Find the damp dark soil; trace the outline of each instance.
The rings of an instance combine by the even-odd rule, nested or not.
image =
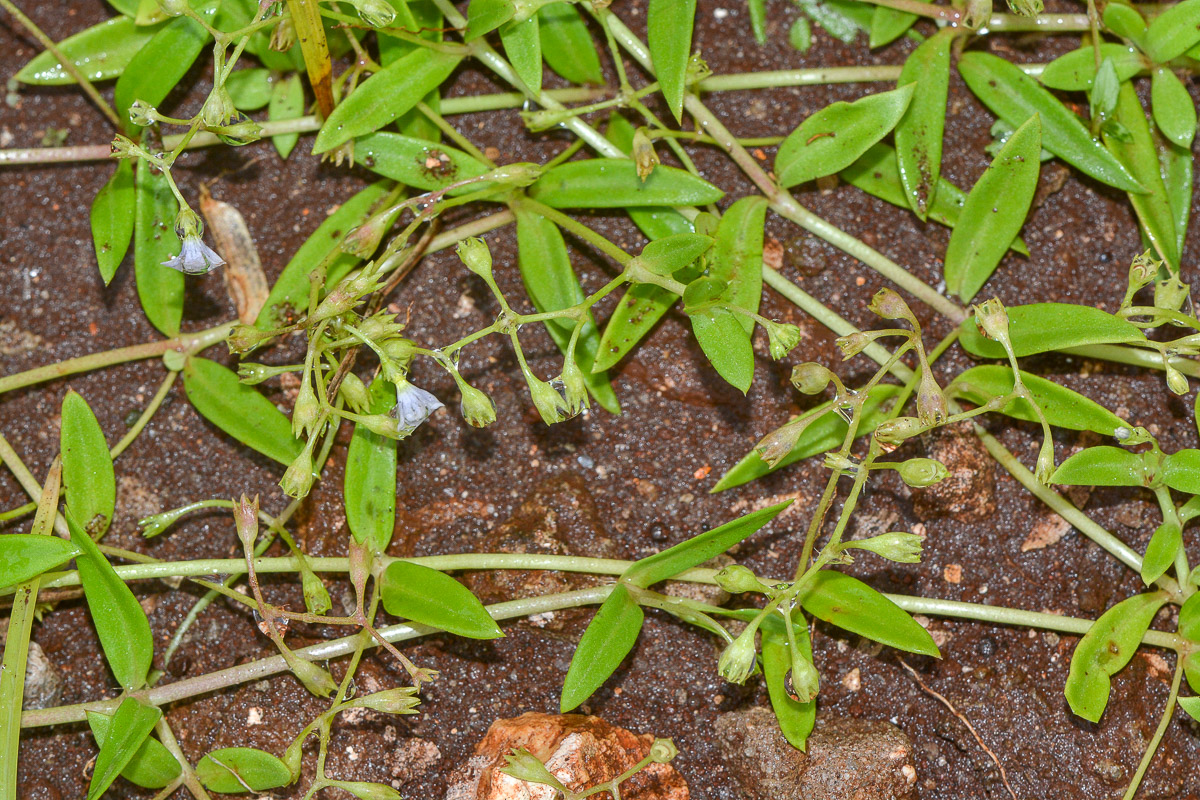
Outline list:
[[[806,339],[784,365],[760,357],[748,397],[720,382],[690,339],[686,320],[671,314],[613,375],[623,414],[596,411],[548,430],[534,417],[510,349],[491,340],[468,353],[463,374],[497,399],[499,423],[480,432],[444,411],[401,445],[398,524],[390,553],[401,556],[476,551],[548,530],[566,546],[636,559],[755,508],[791,497],[793,508],[734,554],[763,575],[791,575],[807,518],[827,475],[815,460],[721,495],[707,492],[756,439],[811,402],[788,389],[791,362],[840,362],[830,334],[768,289],[764,314],[802,326]],[[1168,654],[1143,649],[1113,682],[1112,703],[1098,726],[1073,718],[1061,694],[1075,638],[967,622],[933,620],[943,658],[908,660],[972,724],[1003,765],[1018,797],[1118,797],[1135,769],[1169,692]],[[1031,532],[1054,521],[1004,470],[984,468],[947,490],[922,497],[887,477],[872,481],[860,506],[859,531],[924,528],[928,535],[924,564],[889,566],[866,556],[847,569],[880,589],[1090,617],[1141,588],[1140,579],[1074,530],[1043,549],[1021,550]],[[0,369],[6,374],[58,360],[157,338],[139,307],[128,262],[107,289],[96,275],[88,225],[88,207],[111,167],[87,164],[0,171]],[[551,624],[506,623],[506,638],[482,644],[436,635],[404,648],[413,661],[441,671],[415,717],[342,721],[336,728],[328,772],[337,777],[400,782],[405,797],[434,800],[494,719],[557,709],[559,688],[575,643],[591,611],[559,612]],[[269,512],[282,509],[278,470],[199,418],[176,387],[162,410],[118,462],[119,504],[108,543],[163,558],[229,557],[238,548],[227,516],[194,517],[159,539],[143,540],[134,523],[141,515],[199,499],[260,493]],[[739,796],[720,758],[712,728],[720,713],[767,702],[762,684],[728,685],[716,673],[717,646],[712,638],[652,611],[634,654],[585,708],[616,724],[674,739],[682,752],[676,763],[698,800],[734,800]],[[1007,797],[995,766],[959,719],[915,683],[895,653],[821,627],[814,644],[823,683],[819,714],[892,720],[914,740],[920,797],[935,800]],[[1008,257],[986,289],[1009,304],[1049,299],[1116,308],[1130,259],[1142,248],[1125,198],[1071,175],[1033,211],[1023,233],[1033,257]],[[244,213],[272,279],[306,236],[369,175],[320,163],[301,144],[288,162],[279,161],[268,143],[195,153],[182,159],[181,182],[192,196],[202,181]],[[0,397],[0,430],[39,477],[57,452],[58,405],[69,387],[84,393],[113,441],[165,375],[160,363],[146,361],[61,380]],[[178,703],[167,710],[184,751],[194,760],[215,747],[249,744],[278,753],[322,705],[288,677]],[[812,51],[800,55],[785,43],[797,7],[783,0],[767,0],[769,44],[754,44],[742,2],[701,2],[696,43],[716,73],[826,65],[901,63],[912,41],[868,53],[865,38],[846,46],[817,31]],[[801,202],[936,285],[948,232],[845,187],[800,193]],[[1033,364],[1153,431],[1168,449],[1197,445],[1189,407],[1168,395],[1159,376],[1060,356]],[[414,339],[442,343],[490,323],[497,309],[478,281],[445,252],[425,258],[392,299],[411,313]],[[769,218],[766,232],[784,248],[783,273],[861,327],[875,324],[864,306],[883,281],[863,265],[779,218]],[[84,725],[28,731],[21,744],[20,795],[31,800],[81,798],[95,751]],[[116,694],[81,603],[68,600],[46,615],[34,635],[63,677],[63,704]],[[19,107],[0,106],[0,130],[7,147],[36,147],[50,129],[67,129],[67,144],[105,143],[112,131],[79,93],[66,88],[21,91]],[[831,101],[851,99],[877,87],[845,85],[719,94],[707,99],[738,136],[779,135]],[[169,682],[269,655],[273,649],[244,613],[219,603],[205,611],[166,670]],[[990,117],[955,78],[949,102],[945,175],[968,187],[985,168]],[[343,555],[347,534],[340,499],[345,436],[296,523],[296,537],[312,555]],[[1145,799],[1200,796],[1200,731],[1176,716],[1143,789]],[[570,144],[566,134],[528,135],[515,112],[454,118],[460,131],[511,160],[542,160]],[[1088,499],[1086,512],[1140,551],[1154,528],[1155,511],[1141,494],[1100,490]],[[202,590],[159,584],[139,589],[160,653]],[[57,40],[113,13],[99,0],[28,5],[27,9]],[[184,327],[201,329],[234,316],[219,275],[189,280]],[[1009,38],[982,43],[1017,61],[1045,61],[1076,45],[1074,38]],[[0,22],[0,76],[9,77],[39,49],[6,18]],[[734,200],[753,191],[724,155],[700,148],[695,161]],[[972,440],[945,435],[920,444],[964,469],[983,466],[985,455]],[[521,298],[512,230],[489,234],[501,287]],[[1029,465],[1036,455],[1035,430],[994,421],[992,428]],[[601,286],[612,267],[573,241],[575,264],[588,288]],[[394,686],[405,678],[391,658],[371,655],[359,682]],[[502,90],[488,74],[466,68],[453,80],[453,95]],[[534,369],[556,374],[559,357],[548,337],[528,333]],[[589,221],[630,249],[643,242],[626,220],[598,215]],[[415,380],[453,405],[458,395],[446,376],[420,364]],[[208,80],[198,68],[172,103],[192,114]],[[0,502],[5,509],[26,501],[8,472],[0,474]],[[645,26],[643,1],[614,6],[637,31]],[[273,581],[268,599],[300,604],[298,590]],[[945,380],[969,363],[953,351],[937,368]],[[295,646],[338,632],[303,628],[291,635]],[[933,339],[948,333],[948,324],[921,311]],[[853,362],[837,368],[850,383],[868,374]],[[120,781],[111,797],[149,797]],[[1058,441],[1060,459],[1080,442],[1066,433]],[[349,587],[329,580],[336,610]],[[296,354],[293,342],[270,355],[281,363]],[[1048,164],[1041,178],[1050,191],[1058,166]],[[281,386],[267,384],[274,400],[289,402]]]

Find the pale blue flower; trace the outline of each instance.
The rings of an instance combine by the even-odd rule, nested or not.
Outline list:
[[[390,413],[399,423],[399,427],[410,431],[422,424],[435,411],[443,407],[442,403],[431,393],[413,385],[406,380],[402,380],[396,384],[397,394],[397,401]]]
[[[189,235],[183,238],[181,252],[176,256],[162,263],[162,265],[190,275],[204,274],[226,264],[225,260],[218,254],[204,243],[198,235],[194,236]]]

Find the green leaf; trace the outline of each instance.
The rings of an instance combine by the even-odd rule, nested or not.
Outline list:
[[[1143,582],[1148,586],[1164,574],[1173,564],[1177,553],[1182,544],[1182,533],[1179,526],[1170,522],[1164,522],[1154,533],[1147,547],[1140,572]]]
[[[467,27],[464,37],[464,41],[471,41],[496,29],[511,19],[516,12],[515,3],[511,0],[471,0],[468,7],[467,16]]]
[[[566,675],[560,701],[560,711],[564,713],[573,710],[589,698],[615,671],[636,642],[644,617],[643,611],[623,584],[617,584],[585,631],[576,649]]]
[[[1186,697],[1179,697],[1177,700],[1179,706],[1195,721],[1200,721],[1200,696],[1188,696]]]
[[[113,675],[125,690],[135,690],[145,685],[153,655],[153,639],[148,620],[137,599],[128,587],[119,577],[91,539],[71,517],[66,517],[72,542],[79,552],[76,562],[82,588],[101,646]]]
[[[696,310],[685,308],[691,322],[694,334],[705,355],[721,377],[745,394],[753,381],[754,357],[751,339],[741,322],[740,316],[721,308],[707,306]]]
[[[273,85],[270,70],[262,68],[240,69],[231,73],[225,84],[236,108],[242,111],[248,111],[260,109],[268,104],[271,98]]]
[[[166,747],[156,739],[146,738],[134,753],[131,759],[121,770],[120,775],[139,787],[157,789],[170,785],[181,773],[182,769],[179,763]],[[103,751],[115,717],[92,711],[87,711],[87,721],[94,738]],[[132,698],[126,698],[121,705],[130,702],[138,702]]]
[[[862,582],[848,575],[832,570],[821,570],[802,593],[800,598],[805,611],[816,618],[885,645],[909,652],[939,657],[940,652],[928,632],[906,612],[886,597]]]
[[[897,82],[898,86],[915,84],[911,103],[894,130],[899,172],[909,206],[924,221],[939,184],[949,79],[950,47],[957,32],[952,29],[944,29],[920,45],[907,59]],[[880,5],[875,12],[894,11]]]
[[[1042,84],[1049,88],[1064,91],[1084,91],[1091,90],[1096,71],[1095,49],[1090,43],[1060,57],[1047,64],[1039,77]],[[1123,44],[1105,43],[1100,46],[1101,61],[1110,60],[1120,81],[1128,81],[1145,67],[1144,58],[1135,48]],[[1117,3],[1110,3],[1109,7],[1117,7]]]
[[[127,16],[118,16],[86,29],[57,43],[60,50],[89,81],[97,82],[118,77],[142,47],[153,38],[161,26],[139,27]],[[63,67],[52,53],[44,51],[30,61],[14,77],[23,83],[37,85],[71,85],[75,80]]]
[[[1074,713],[1092,722],[1098,722],[1107,704],[1110,691],[1110,677],[1124,667],[1133,656],[1155,615],[1168,599],[1164,591],[1134,596],[1122,601],[1105,612],[1089,629],[1077,646],[1072,658],[1064,695]]]
[[[268,330],[279,326],[290,311],[299,311],[307,308],[309,293],[308,275],[323,262],[327,265],[327,286],[332,286],[342,279],[361,260],[340,250],[340,246],[345,235],[368,219],[390,192],[391,182],[384,180],[368,186],[340,205],[334,213],[328,216],[300,247],[277,279],[255,323],[260,330]]]
[[[873,19],[873,9],[861,3],[853,2],[838,2],[831,0],[798,0],[798,4],[812,21],[821,26],[831,37],[848,44],[854,41],[859,30],[869,30]]]
[[[766,197],[752,196],[738,200],[726,210],[719,221],[709,262],[708,277],[726,282],[729,286],[719,296],[720,300],[755,313],[758,312],[762,294],[762,262],[765,216],[767,205]],[[755,323],[752,318],[738,315],[737,319],[748,334],[752,334]]]
[[[918,15],[882,6],[875,6],[873,13],[872,22],[869,29],[869,46],[873,49],[885,46],[906,33],[918,19]],[[901,79],[901,84],[908,82]],[[930,0],[921,0],[922,3]]]
[[[1181,606],[1179,613],[1177,631],[1181,636],[1193,642],[1200,641],[1200,594],[1194,594]]]
[[[179,16],[165,23],[136,53],[126,66],[116,84],[114,92],[113,105],[127,133],[132,134],[140,129],[128,119],[129,108],[136,99],[156,108],[186,74],[210,38],[207,32],[199,22],[186,16]],[[197,6],[194,10],[211,24],[219,4],[211,1]]]
[[[302,78],[297,72],[282,77],[273,83],[268,108],[268,118],[272,123],[301,118],[304,114],[304,94]],[[281,158],[287,159],[299,139],[299,133],[286,133],[272,136],[271,140]]]
[[[820,405],[828,410],[816,418],[807,426],[791,451],[773,467],[761,458],[758,451],[753,449],[723,475],[710,492],[715,493],[742,485],[796,462],[839,446],[844,442],[848,427],[846,421],[833,407],[832,401]],[[878,384],[869,390],[857,431],[859,437],[871,434],[880,423],[886,419],[891,405],[888,401],[900,391],[900,387],[892,384]]]
[[[907,109],[914,91],[913,84],[890,91],[866,96],[852,103],[836,102],[809,116],[781,144],[775,159],[775,168],[780,184],[786,188],[820,177],[838,172],[851,164],[895,127]]]
[[[530,197],[554,208],[622,208],[630,206],[684,206],[713,204],[724,196],[724,192],[708,182],[681,169],[658,165],[644,182],[637,176],[636,165],[632,160],[621,158],[592,158],[564,163],[547,170],[528,190]]]
[[[1103,24],[1113,33],[1119,36],[1136,42],[1141,40],[1145,33],[1147,28],[1145,21],[1139,12],[1130,5],[1119,2],[1110,2],[1105,5],[1102,15]]]
[[[1122,427],[1131,430],[1133,426],[1086,396],[1037,375],[1021,371],[1022,381],[1038,407],[1051,425],[1073,430],[1087,430],[1113,437],[1117,428]],[[993,398],[1006,396],[1012,392],[1015,384],[1012,369],[1006,365],[982,365],[967,370],[956,377],[951,385],[955,396],[966,399],[981,406]],[[1016,398],[998,412],[1017,419],[1034,422],[1041,419],[1026,399]]]
[[[770,701],[783,735],[793,747],[805,752],[807,739],[815,724],[816,712],[816,699],[805,702],[796,701],[787,692],[786,678],[791,669],[791,656],[785,624],[781,618],[771,615],[760,625],[763,671]],[[793,624],[794,636],[803,655],[812,659],[811,643],[807,626],[803,624]]]
[[[572,267],[562,234],[553,222],[518,205],[515,209],[517,221],[518,265],[527,294],[538,312],[557,311],[577,305],[586,298]],[[620,413],[620,405],[606,373],[592,371],[599,350],[600,333],[589,310],[583,322],[574,353],[575,362],[583,373],[589,392],[599,404],[611,413]],[[546,328],[561,352],[567,354],[576,323],[562,318],[547,321]]]
[[[1145,53],[1152,61],[1161,64],[1181,56],[1200,41],[1200,0],[1187,0],[1169,7],[1150,22],[1141,44]]]
[[[696,0],[649,0],[647,11],[647,42],[656,76],[668,107],[677,121],[681,121],[688,65],[690,60],[693,29],[696,11]]]
[[[507,58],[522,81],[535,95],[541,91],[543,74],[542,54],[538,15],[535,14],[521,22],[511,20],[500,29],[500,36]]]
[[[214,792],[229,794],[240,794],[249,791],[260,792],[285,786],[292,782],[292,776],[286,765],[278,758],[271,754],[257,749],[242,747],[217,749],[204,756],[196,765],[196,774],[206,788]]]
[[[1172,272],[1179,273],[1180,263],[1176,243],[1174,215],[1162,178],[1158,154],[1146,116],[1133,85],[1127,82],[1121,85],[1117,107],[1113,119],[1127,131],[1126,141],[1104,132],[1105,145],[1125,166],[1148,191],[1141,194],[1130,193],[1129,198],[1137,216],[1141,230],[1159,257],[1167,263]]]
[[[1193,180],[1193,159],[1190,147],[1183,148],[1159,138],[1156,140],[1164,188],[1174,221],[1176,252],[1182,255],[1189,223],[1192,198]]]
[[[165,174],[157,172],[145,161],[139,161],[135,174],[134,266],[138,296],[142,307],[152,325],[165,335],[172,336],[179,334],[183,306],[185,281],[183,274],[161,264],[179,253],[181,244],[174,231],[174,226],[178,205]]]
[[[90,408],[82,396],[73,391],[68,391],[63,400],[61,410],[60,446],[62,457],[62,478],[67,514],[84,525],[89,534],[98,540],[108,528],[114,515],[116,493],[113,463],[103,431]]]
[[[636,259],[640,265],[655,275],[669,276],[692,265],[695,261],[711,249],[714,241],[712,237],[688,232],[671,235],[654,240],[647,244]]]
[[[1142,192],[1146,191],[1119,161],[1091,136],[1088,130],[1076,115],[1017,66],[991,54],[973,51],[964,54],[959,63],[959,71],[971,91],[994,113],[1013,128],[1017,128],[1033,115],[1041,114],[1042,147],[1099,181],[1128,192]]]
[[[580,14],[572,3],[559,2],[543,6],[538,12],[540,19],[540,33],[543,56],[547,65],[557,74],[569,82],[580,84],[604,84],[604,78],[595,44]]]
[[[1092,344],[1109,344],[1145,341],[1145,336],[1140,329],[1125,320],[1090,306],[1056,303],[1038,303],[1007,308],[1010,326],[1010,336],[1014,351],[1017,357]],[[1005,358],[1005,350],[1000,344],[983,336],[972,315],[961,325],[960,342],[967,352],[986,358]]]
[[[159,708],[145,704],[132,697],[125,697],[111,720],[110,730],[112,734],[103,739],[95,762],[86,800],[94,800],[103,796],[113,782],[132,760],[147,741],[150,734],[162,714]]]
[[[859,189],[900,208],[909,208],[908,196],[900,178],[897,153],[886,143],[877,143],[853,164],[840,172],[843,180]],[[928,208],[928,219],[948,227],[956,225],[968,195],[943,177],[939,177],[932,204]],[[1011,242],[1010,249],[1028,257],[1028,250],[1019,238]]]
[[[1164,459],[1161,475],[1164,483],[1173,489],[1195,495],[1200,495],[1200,450],[1187,448],[1168,455]]]
[[[757,43],[761,45],[766,43],[767,38],[766,27],[766,5],[765,0],[747,0],[747,6],[752,32]]]
[[[442,145],[437,145],[427,140],[387,132],[369,134],[356,140],[355,145],[356,157],[361,165],[376,173],[423,191],[442,189],[453,183],[480,176],[489,171],[487,165],[461,150]],[[486,183],[476,183],[451,190],[449,194],[453,196],[487,189]]]
[[[362,544],[369,544],[375,553],[385,553],[395,529],[397,473],[397,440],[374,433],[357,422],[347,451],[343,490],[347,525],[356,541]],[[397,401],[394,386],[381,378],[375,378],[369,389],[371,403],[369,411],[372,415],[389,413]]]
[[[640,587],[645,588],[697,566],[722,553],[753,534],[773,519],[791,504],[790,500],[746,515],[680,543],[666,550],[635,562],[621,575],[621,580]]]
[[[987,281],[1023,225],[1036,191],[1040,166],[1041,130],[1038,116],[1034,115],[1013,133],[969,194],[958,223],[954,228],[946,251],[944,273],[948,292],[958,295],[965,302],[969,302]]]
[[[0,587],[10,587],[28,580],[69,561],[81,551],[69,542],[55,537],[35,534],[0,534]]]
[[[1057,468],[1051,477],[1051,483],[1065,485],[1110,486],[1147,486],[1146,462],[1141,455],[1114,446],[1095,446],[1083,450],[1069,457]]]
[[[1152,73],[1151,101],[1155,123],[1165,136],[1174,143],[1185,148],[1190,148],[1196,132],[1197,118],[1195,107],[1187,90],[1174,72],[1165,67],[1158,67]]]
[[[380,591],[384,607],[389,614],[432,626],[451,633],[474,639],[490,639],[503,637],[503,633],[478,599],[463,585],[448,575],[428,567],[397,559],[387,567],[380,582]]]
[[[347,141],[381,129],[415,106],[427,93],[441,85],[462,60],[460,55],[420,47],[371,76],[335,108],[318,133],[312,153],[322,153],[337,147]]]
[[[812,44],[812,37],[811,26],[807,17],[801,16],[795,19],[792,25],[789,29],[788,39],[791,46],[800,53],[807,53]]]
[[[398,12],[392,27],[400,27],[412,31],[419,31],[418,36],[428,41],[439,42],[443,40],[444,19],[439,9],[430,0],[391,0]],[[398,131],[407,136],[436,142],[441,140],[441,131],[433,122],[417,109],[413,108],[399,117],[396,123]],[[380,64],[387,66],[414,51],[423,48],[419,44],[390,35],[379,29],[376,36],[380,54]],[[434,89],[423,98],[423,102],[436,112],[440,105],[440,90]]]
[[[94,248],[101,276],[106,286],[110,283],[127,252],[134,230],[136,193],[134,182],[132,161],[121,160],[112,176],[98,192],[91,206],[90,223]]]
[[[183,372],[184,386],[190,402],[203,417],[237,441],[284,465],[289,465],[300,455],[302,444],[293,437],[291,423],[270,401],[250,386],[240,382],[238,375],[219,363],[197,356],[187,358]]]

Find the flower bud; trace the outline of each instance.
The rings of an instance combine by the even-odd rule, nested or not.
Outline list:
[[[384,236],[390,228],[400,213],[400,209],[392,207],[373,215],[361,225],[350,231],[343,239],[340,245],[342,251],[362,259],[369,259],[377,250]]]
[[[564,398],[568,411],[572,416],[578,413],[584,408],[590,407],[585,379],[581,370],[574,358],[569,357],[564,360],[564,364],[560,379],[562,383]]]
[[[239,363],[237,372],[241,383],[249,385],[255,385],[261,383],[279,373],[276,369],[263,364],[248,362]]]
[[[357,413],[363,414],[370,408],[370,399],[368,391],[360,378],[352,372],[346,372],[338,389],[339,394],[346,402],[349,407]]]
[[[833,373],[826,367],[816,362],[807,362],[794,367],[791,376],[791,382],[796,389],[807,395],[814,395],[824,391],[833,378]]]
[[[874,435],[877,440],[883,444],[897,446],[907,439],[924,431],[927,426],[915,417],[898,417],[884,422],[877,427]]]
[[[660,738],[655,739],[648,754],[652,762],[663,764],[668,763],[674,759],[678,754],[678,750],[671,739],[667,738]]]
[[[476,236],[459,242],[457,249],[457,254],[462,261],[472,272],[490,282],[492,278],[492,258],[487,244],[481,239]]]
[[[407,370],[416,354],[418,347],[412,340],[401,338],[395,338],[385,342],[380,346],[387,356],[392,359],[401,370]]]
[[[894,291],[886,287],[879,290],[874,296],[868,306],[870,311],[885,319],[902,319],[916,325],[915,317],[906,302]]]
[[[714,577],[718,585],[724,590],[732,594],[738,594],[750,592],[756,592],[766,594],[770,593],[769,588],[759,580],[751,570],[741,564],[733,564],[723,568]]]
[[[1027,17],[1035,17],[1040,14],[1044,9],[1043,0],[1008,0],[1009,6],[1013,12],[1019,15]]]
[[[1129,290],[1131,295],[1154,280],[1163,266],[1162,262],[1153,257],[1149,249],[1132,260],[1129,272]]]
[[[251,501],[243,494],[234,508],[234,520],[238,536],[247,552],[252,552],[258,533],[258,500]]]
[[[499,771],[516,779],[549,786],[558,790],[567,796],[567,790],[562,784],[545,766],[540,760],[523,747],[505,755],[506,765]]]
[[[357,330],[367,339],[374,342],[380,342],[393,337],[404,329],[404,325],[396,320],[396,315],[389,312],[381,312],[364,319],[356,326]]]
[[[327,785],[334,788],[340,789],[348,794],[361,800],[403,800],[403,795],[396,789],[389,785],[375,782],[336,780],[328,780]]]
[[[818,695],[820,682],[819,675],[812,662],[796,649],[791,648],[791,670],[789,674],[792,695],[798,702],[806,703],[812,700]]]
[[[485,392],[468,384],[464,381],[460,381],[459,386],[462,396],[460,410],[466,422],[473,427],[485,427],[496,421],[496,409],[493,401]]]
[[[226,343],[232,353],[245,353],[251,351],[272,338],[274,334],[261,331],[252,326],[239,324],[233,327]]]
[[[292,426],[293,436],[298,438],[312,433],[320,416],[321,406],[312,385],[310,378],[306,373],[295,402],[292,417]]]
[[[1035,467],[1035,476],[1039,482],[1045,485],[1050,485],[1052,476],[1055,470],[1054,452],[1053,441],[1047,437],[1043,441]]]
[[[308,568],[301,571],[302,591],[306,609],[311,614],[323,614],[331,609],[332,603],[328,592],[320,578]]]
[[[776,361],[786,356],[799,342],[802,334],[800,328],[792,324],[768,321],[766,327],[769,339],[769,349],[771,357]]]
[[[222,86],[213,88],[206,100],[201,112],[201,118],[206,128],[221,127],[230,121],[238,112],[229,92]]]
[[[270,41],[270,49],[279,52],[285,52],[291,49],[295,45],[297,40],[294,22],[290,16],[285,16],[276,24],[272,33]]]
[[[813,419],[812,414],[791,421],[763,437],[755,446],[755,450],[763,461],[772,467],[777,466],[795,447],[799,438]]]
[[[995,297],[974,306],[976,320],[978,325],[985,337],[1003,343],[1007,343],[1009,335],[1009,320],[1007,312],[1002,302]]]
[[[396,17],[396,10],[384,0],[351,0],[362,20],[372,27],[378,28],[390,26]]]
[[[917,408],[920,421],[926,425],[935,425],[943,423],[948,415],[946,400],[940,387],[930,372],[924,370],[919,386],[917,401]]]
[[[660,162],[659,158],[645,128],[639,128],[635,131],[632,143],[632,152],[639,178],[644,182]]]
[[[306,496],[310,490],[314,479],[312,457],[312,452],[315,441],[315,437],[308,440],[300,455],[289,466],[279,484],[286,495],[295,498],[300,498]]]
[[[900,563],[919,563],[921,556],[923,537],[907,532],[889,532],[862,540],[845,543],[843,547],[866,550],[886,559]]]
[[[368,430],[378,435],[397,440],[403,438],[407,435],[403,430],[398,420],[386,414],[373,414],[364,416],[357,420],[357,424],[361,424]]]
[[[185,506],[183,508],[157,514],[140,519],[137,524],[141,529],[142,537],[149,538],[158,536],[188,512],[189,508]]]
[[[258,141],[262,138],[262,127],[256,122],[237,112],[235,116],[240,117],[240,121],[234,124],[230,124],[214,127],[210,129],[221,141],[232,146],[240,146]]]
[[[501,166],[481,176],[480,181],[493,181],[516,187],[523,187],[531,185],[543,174],[544,168],[538,164],[526,162],[519,162]]]
[[[359,707],[390,714],[412,714],[417,713],[414,709],[420,703],[420,699],[417,695],[415,687],[398,687],[366,695],[355,699],[346,705],[350,707]]]
[[[1188,381],[1184,374],[1170,364],[1166,364],[1165,367],[1167,384],[1170,390],[1177,395],[1186,395],[1190,390],[1190,386]]]
[[[916,488],[924,488],[938,483],[948,476],[948,470],[941,462],[928,458],[913,458],[902,463],[898,469],[902,479],[908,486]]]
[[[552,425],[570,418],[569,408],[564,397],[554,388],[550,384],[531,375],[527,375],[526,379],[533,402],[545,424]]]
[[[157,122],[157,113],[154,107],[139,99],[134,101],[131,105],[129,111],[129,117],[131,122],[135,125],[142,127],[148,126]]]
[[[857,332],[836,338],[835,343],[842,352],[843,360],[847,360],[862,351],[873,339],[867,333]]]
[[[755,629],[749,627],[724,649],[719,659],[718,672],[727,681],[737,684],[743,684],[749,676],[755,665],[756,656]]]
[[[121,159],[138,158],[148,154],[138,145],[131,139],[121,134],[117,134],[112,141],[110,145],[111,154],[114,158]]]

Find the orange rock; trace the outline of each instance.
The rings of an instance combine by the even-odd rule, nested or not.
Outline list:
[[[499,771],[505,766],[504,756],[519,748],[525,748],[545,764],[548,770],[572,791],[583,791],[608,781],[633,767],[649,753],[654,737],[649,734],[638,735],[593,716],[575,715],[558,715],[530,712],[517,717],[494,722],[468,762],[455,771],[444,800],[555,800],[557,792],[550,787],[513,778]],[[623,800],[689,800],[688,787],[681,775],[669,764],[653,763],[619,786]],[[598,798],[610,797],[607,793],[599,793]]]

